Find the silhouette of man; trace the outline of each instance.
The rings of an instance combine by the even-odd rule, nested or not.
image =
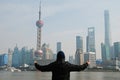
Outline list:
[[[86,69],[84,68],[88,68],[87,67],[90,63],[88,60],[85,64],[81,65],[75,65],[70,63],[66,61],[65,60],[65,56],[63,51],[59,51],[57,54],[57,58],[55,62],[49,63],[51,64],[45,65],[43,66],[38,64],[37,61],[34,61],[34,64],[37,69],[43,72],[48,71],[52,71],[52,80],[70,80],[70,72],[73,71],[80,71]]]

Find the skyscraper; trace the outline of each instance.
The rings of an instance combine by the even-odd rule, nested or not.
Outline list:
[[[11,49],[8,49],[8,65],[11,66],[12,64],[12,53],[13,53]]]
[[[111,46],[111,36],[110,29],[109,16],[109,11],[107,10],[104,11],[104,15],[105,27],[105,45],[109,47]]]
[[[96,67],[96,57],[95,52],[88,52],[84,54],[84,61],[87,62],[85,61],[90,61],[89,69],[90,68]]]
[[[83,52],[83,38],[80,36],[76,36],[76,49],[81,49]]]
[[[51,49],[49,48],[49,44],[44,43],[42,46],[42,48],[41,48],[43,52],[42,58],[43,60],[47,60],[50,59],[48,60],[53,59],[53,53]]]
[[[117,60],[120,60],[120,42],[114,42],[114,57],[119,59]]]
[[[57,42],[57,52],[60,51],[61,51],[61,42]]]
[[[19,52],[20,53],[18,48],[16,44],[16,48],[15,46],[12,56],[12,67],[19,67],[20,66],[19,63],[20,59],[19,61],[20,56]]]
[[[87,41],[86,39],[87,43],[86,41],[86,46],[87,52],[95,52],[95,28],[93,27],[89,27],[88,30]]]
[[[88,67],[95,67],[96,65],[95,60],[96,62],[96,56],[95,51],[96,53],[95,44],[95,28],[93,27],[89,27],[88,30],[88,34],[86,40],[86,50],[87,48],[86,52],[88,52],[84,54],[84,61],[86,62],[88,59],[91,63],[92,64]]]
[[[104,11],[104,15],[105,27],[105,42],[104,40],[105,44],[105,47],[106,51],[105,49],[106,53],[105,51],[106,56],[106,60],[110,60],[111,56],[111,52],[110,54],[111,50],[111,40],[110,29],[109,16],[109,11],[107,10]]]
[[[107,50],[104,43],[101,43],[101,51],[102,55],[101,53],[102,59],[102,61],[106,62],[105,61],[107,60],[106,55],[107,57],[106,50]]]
[[[78,66],[79,65],[83,64],[84,60],[83,62],[84,58],[83,60],[83,38],[80,36],[76,36],[76,49],[75,58],[75,62]]]
[[[8,65],[8,54],[4,53],[6,54],[0,54],[0,66],[3,66]]]

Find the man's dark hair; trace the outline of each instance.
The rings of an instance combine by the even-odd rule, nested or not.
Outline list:
[[[65,60],[65,55],[63,51],[59,51],[57,54],[57,60]]]

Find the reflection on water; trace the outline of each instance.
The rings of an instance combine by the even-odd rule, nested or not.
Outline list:
[[[40,72],[36,71],[38,72],[0,72],[0,80],[51,80],[51,76],[52,76],[51,72]],[[70,80],[120,80],[120,72],[71,72],[71,75]]]

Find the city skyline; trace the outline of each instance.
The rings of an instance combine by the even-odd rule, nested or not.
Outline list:
[[[119,30],[120,23],[119,25],[120,18],[119,13],[120,15],[120,11],[117,10],[120,8],[119,3],[120,1],[108,1],[100,0],[102,1],[90,0],[91,1],[85,0],[74,0],[76,1],[70,0],[65,0],[58,1],[54,0],[50,1],[46,0],[42,0],[42,5],[41,14],[42,12],[41,18],[44,22],[44,28],[42,28],[42,39],[41,43],[48,43],[50,44],[50,48],[55,52],[56,52],[56,43],[60,41],[62,44],[62,48],[65,53],[65,55],[69,56],[70,55],[74,55],[76,50],[76,42],[75,40],[76,36],[81,36],[83,37],[84,49],[84,53],[86,50],[86,44],[87,28],[90,27],[94,26],[95,27],[96,47],[96,52],[97,58],[101,58],[101,43],[104,42],[104,10],[109,10],[110,22],[112,41],[112,46],[114,41],[115,42],[120,41]],[[6,53],[8,50],[8,48],[14,48],[16,44],[20,47],[27,46],[27,47],[36,49],[36,43],[37,45],[36,38],[36,27],[35,23],[38,18],[39,2],[41,0],[35,0],[37,1],[31,0],[32,1],[26,0],[27,1],[22,0],[22,1],[11,0],[11,1],[6,0],[4,1],[0,1],[0,16],[1,14],[0,23],[0,34],[1,38],[0,43],[0,53]]]

